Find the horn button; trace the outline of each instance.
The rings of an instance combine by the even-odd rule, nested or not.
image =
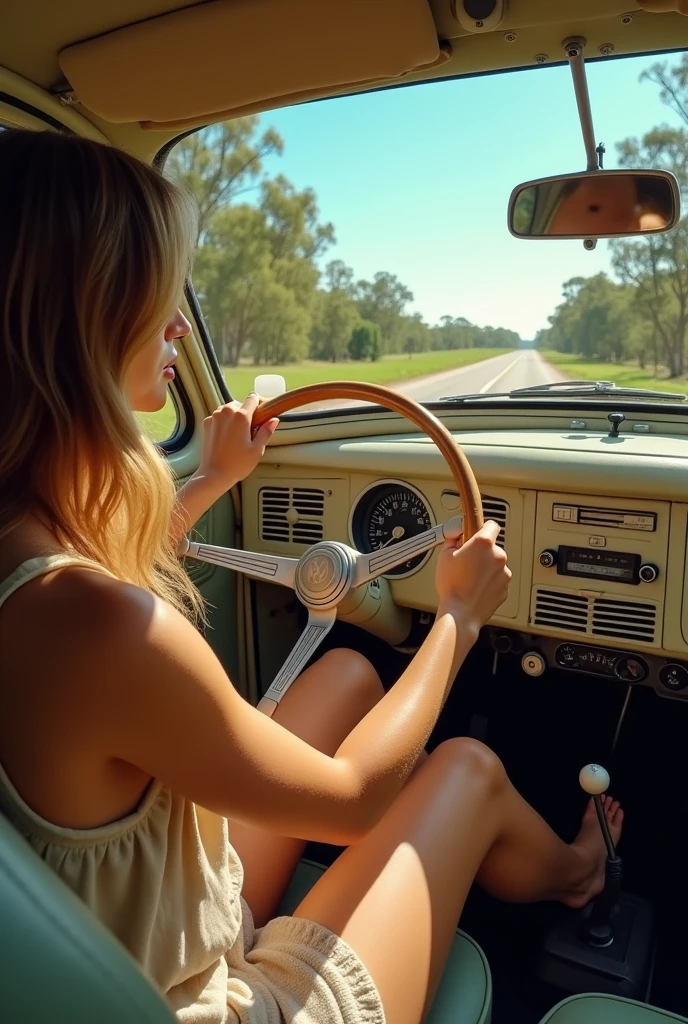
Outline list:
[[[355,553],[344,544],[325,541],[311,547],[300,559],[295,574],[295,592],[305,607],[322,609],[336,606],[352,585],[355,560]]]

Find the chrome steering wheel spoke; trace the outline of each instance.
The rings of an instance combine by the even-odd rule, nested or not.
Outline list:
[[[336,619],[336,608],[326,610],[310,611],[307,625],[287,659],[268,689],[257,705],[258,710],[270,717],[274,714],[280,701],[291,685],[299,675],[315,651],[330,631]]]
[[[255,579],[268,581],[292,588],[294,587],[296,570],[298,559],[259,553],[189,541],[188,538],[184,538],[179,547],[180,557],[188,557],[234,570]]]
[[[356,555],[353,577],[353,586],[358,587],[388,572],[399,565],[418,555],[422,554],[443,542],[449,536],[457,537],[463,530],[463,516],[455,516],[447,522],[415,536],[370,553],[360,553]]]
[[[179,547],[179,554],[240,572],[252,578],[280,584],[292,588],[308,610],[308,621],[305,629],[258,705],[260,712],[272,717],[285,693],[300,674],[336,621],[338,605],[352,588],[362,586],[412,558],[437,546],[447,537],[456,537],[462,532],[463,519],[458,515],[446,523],[378,551],[364,554],[338,542],[325,541],[313,546],[299,559],[264,554],[183,540]]]

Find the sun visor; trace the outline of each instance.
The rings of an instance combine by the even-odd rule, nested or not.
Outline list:
[[[163,129],[232,117],[287,102],[297,102],[350,86],[395,79],[415,69],[442,63],[449,55],[446,46],[440,47],[428,0],[359,0],[334,3],[320,0],[214,0],[141,22],[68,47],[59,54],[60,67],[80,104],[111,123],[140,122],[146,127]]]

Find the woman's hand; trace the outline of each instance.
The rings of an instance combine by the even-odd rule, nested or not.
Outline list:
[[[235,401],[221,406],[204,420],[201,461],[196,475],[211,484],[219,496],[251,474],[264,454],[265,448],[278,424],[278,419],[269,420],[252,436],[251,423],[260,400],[256,393],[251,393],[242,404]]]
[[[507,554],[496,543],[500,530],[499,525],[493,521],[487,521],[479,532],[463,544],[460,537],[447,541],[441,551],[436,572],[436,588],[439,596],[438,617],[449,612],[467,628],[478,630],[485,624],[507,597],[509,582],[513,575],[507,565]]]
[[[243,403],[232,402],[220,407],[204,420],[201,462],[198,469],[177,493],[176,513],[169,528],[172,543],[175,548],[181,539],[211,506],[236,484],[247,477],[255,468],[264,453],[266,445],[278,424],[278,419],[269,420],[252,436],[252,419],[260,400],[253,392]]]

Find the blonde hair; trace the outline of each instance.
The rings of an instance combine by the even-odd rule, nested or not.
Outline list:
[[[0,538],[8,533],[29,513],[36,513],[53,531],[59,544],[99,563],[121,579],[153,591],[193,618],[202,615],[202,601],[175,555],[170,535],[176,492],[171,471],[133,415],[124,395],[124,377],[133,356],[160,332],[178,304],[189,269],[195,231],[195,214],[188,196],[151,167],[112,147],[50,131],[9,130],[0,131]]]

